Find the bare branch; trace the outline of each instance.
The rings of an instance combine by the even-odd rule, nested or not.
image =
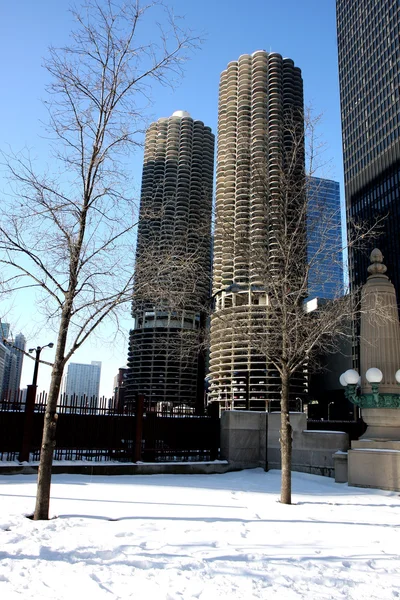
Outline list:
[[[124,155],[140,143],[138,137],[145,125],[144,109],[151,99],[152,85],[169,85],[173,76],[181,74],[181,67],[187,52],[198,44],[197,38],[181,28],[161,1],[145,6],[138,1],[125,3],[120,0],[88,0],[81,11],[72,10],[76,23],[71,45],[61,48],[50,48],[45,67],[51,77],[46,105],[49,115],[48,131],[51,139],[53,155],[58,167],[51,176],[37,173],[28,155],[4,156],[12,188],[2,206],[0,233],[0,263],[5,266],[4,286],[20,291],[29,286],[42,290],[36,299],[37,307],[45,311],[48,319],[56,324],[58,333],[44,428],[37,502],[35,518],[47,518],[49,489],[56,422],[54,415],[64,367],[70,357],[107,318],[113,318],[118,325],[117,311],[121,304],[131,301],[133,289],[133,263],[132,232],[137,223],[130,191],[132,187],[125,169]],[[163,22],[157,38],[145,42],[146,22],[154,16]],[[32,283],[19,285],[21,278]]]

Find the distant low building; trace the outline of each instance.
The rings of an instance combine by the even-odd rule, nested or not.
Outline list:
[[[122,412],[124,408],[125,397],[126,383],[128,372],[128,366],[124,366],[119,368],[117,375],[114,377],[113,396],[113,408],[118,411]]]

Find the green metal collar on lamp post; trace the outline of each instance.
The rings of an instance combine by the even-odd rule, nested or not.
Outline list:
[[[356,406],[366,409],[377,408],[400,408],[400,395],[391,393],[383,394],[379,394],[379,385],[383,378],[383,374],[379,369],[372,367],[366,371],[366,378],[371,386],[371,393],[367,393],[359,395],[357,391],[360,381],[360,377],[357,371],[353,369],[348,370],[340,376],[340,384],[345,387],[345,397]],[[400,383],[400,368],[395,375],[397,383]]]

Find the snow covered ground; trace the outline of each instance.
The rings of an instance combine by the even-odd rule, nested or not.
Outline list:
[[[327,478],[297,473],[293,473],[293,506],[279,504],[280,472],[257,469],[220,475],[173,475],[94,477],[74,475],[58,475],[53,477],[51,511],[55,519],[45,522],[34,522],[23,516],[33,511],[36,477],[30,475],[0,476],[0,599],[102,600],[107,599],[180,600],[249,599],[253,598],[295,600],[335,599],[370,600],[400,598],[400,497],[399,493],[352,488]]]

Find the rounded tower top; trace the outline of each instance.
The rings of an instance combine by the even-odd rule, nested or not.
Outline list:
[[[177,117],[182,118],[186,117],[191,118],[191,117],[190,113],[184,110],[176,110],[172,115],[172,117]]]

